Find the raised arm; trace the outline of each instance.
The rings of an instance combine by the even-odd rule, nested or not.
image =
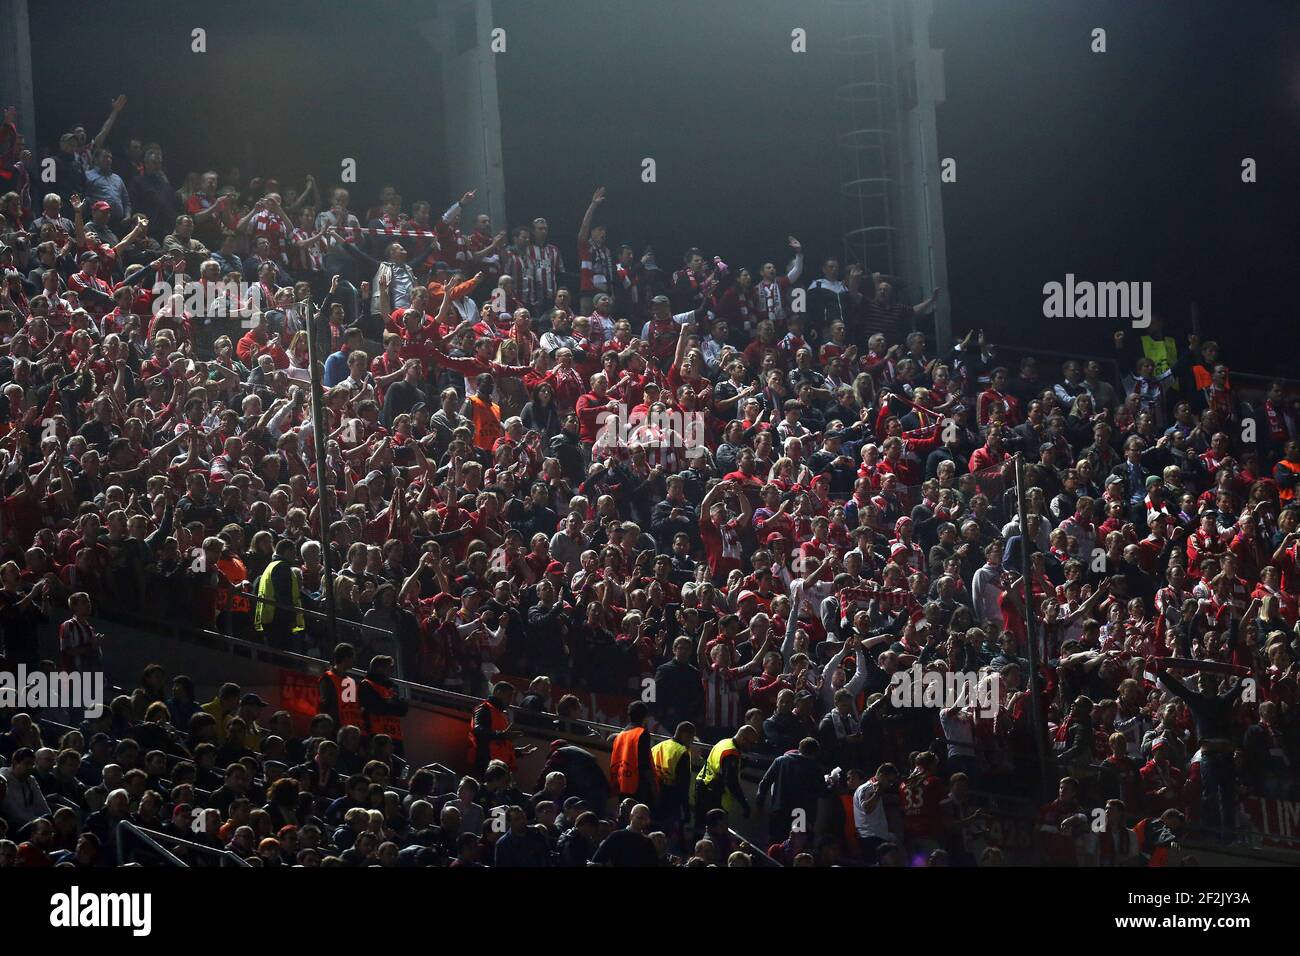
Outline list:
[[[317,194],[317,187],[313,175],[307,174],[305,181],[304,188],[298,195],[294,202],[290,205],[289,209],[296,212],[300,209],[310,200],[312,206],[320,205],[316,202]]]
[[[709,662],[708,645],[712,634],[716,632],[717,625],[716,621],[709,621],[704,625],[698,644],[698,664],[700,675],[706,675],[709,671]]]
[[[124,108],[127,102],[126,95],[119,95],[112,103],[111,112],[98,133],[90,145],[92,151],[98,150],[102,146],[113,127],[120,113]]]
[[[136,224],[129,233],[118,242],[113,248],[114,253],[119,256],[124,252],[129,249],[136,240],[147,235],[148,223],[148,219],[142,215],[137,218]]]
[[[209,219],[221,212],[229,200],[229,196],[223,195],[214,202],[205,208],[193,213],[188,213],[192,218],[196,226],[204,223]]]
[[[791,236],[788,239],[789,246],[795,251],[795,257],[787,274],[787,280],[791,283],[797,282],[801,275],[804,265],[804,259],[801,244],[795,237]]]
[[[802,579],[797,579],[791,583],[790,590],[791,607],[787,619],[785,634],[781,648],[781,652],[784,663],[787,667],[794,652],[794,644],[799,624],[798,608],[802,605],[804,585]]]
[[[470,203],[476,195],[476,190],[469,190],[464,193],[460,199],[452,204],[444,213],[442,217],[442,222],[448,224],[452,221],[457,211]]]
[[[738,522],[741,526],[748,526],[752,519],[753,509],[748,497],[743,488],[737,487],[737,497],[741,511]]]
[[[936,287],[929,297],[911,308],[914,315],[921,315],[933,308],[939,298],[940,290]]]
[[[578,233],[578,240],[583,243],[589,239],[592,219],[597,208],[605,199],[605,187],[601,186],[597,188],[581,222]]]

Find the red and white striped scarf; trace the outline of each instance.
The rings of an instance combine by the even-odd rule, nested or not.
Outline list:
[[[295,245],[296,255],[299,260],[298,267],[313,271],[323,271],[323,257],[318,244],[299,246]],[[291,235],[291,240],[295,243],[304,242],[312,237],[309,232],[301,228],[296,228]]]
[[[580,287],[583,292],[605,292],[609,290],[610,280],[614,273],[613,263],[608,247],[604,246],[597,247],[589,241],[579,243],[580,259]]]
[[[779,279],[775,280],[762,280],[757,284],[758,304],[758,311],[761,316],[772,321],[779,321],[785,318],[785,294]]]
[[[617,279],[628,294],[630,300],[633,305],[639,305],[641,301],[641,287],[634,279],[632,272],[628,267],[620,263],[616,268]]]
[[[391,227],[350,227],[340,228],[339,232],[349,238],[366,235],[388,236],[400,238],[423,238],[436,239],[436,232],[408,226],[403,228]]]
[[[544,247],[529,245],[527,252],[528,267],[532,276],[532,289],[536,295],[534,302],[553,299],[558,288],[558,276],[561,269],[561,262],[559,250],[555,245],[549,244]]]
[[[506,271],[514,280],[515,294],[522,303],[534,303],[532,293],[533,278],[531,267],[526,258],[528,254],[527,250],[521,255],[516,248],[512,247],[506,250],[505,265]]]

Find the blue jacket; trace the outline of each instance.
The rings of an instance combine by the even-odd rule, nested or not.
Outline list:
[[[325,362],[322,381],[325,388],[332,388],[346,379],[349,374],[347,359],[347,353],[341,350],[328,356]]]

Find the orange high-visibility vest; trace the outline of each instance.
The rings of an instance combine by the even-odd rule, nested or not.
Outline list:
[[[377,734],[387,734],[395,743],[402,740],[402,729],[400,719],[397,715],[379,714],[372,714],[363,710],[365,729],[367,736],[373,736]],[[397,693],[395,688],[387,688],[366,678],[363,682],[369,686],[384,699],[393,699]]]
[[[469,398],[473,418],[474,438],[474,447],[490,452],[497,440],[502,434],[499,404],[486,402],[476,395]]]
[[[516,756],[513,743],[508,739],[488,741],[488,758],[501,760],[512,769],[516,766]],[[475,712],[485,707],[488,708],[491,719],[491,728],[494,733],[504,732],[510,726],[510,721],[506,713],[499,708],[491,699],[480,702]],[[470,765],[476,767],[478,759],[478,741],[474,733],[474,724],[471,718],[468,735],[469,748],[468,753]]]
[[[1284,502],[1292,500],[1296,495],[1296,490],[1294,486],[1291,488],[1283,488],[1279,487],[1279,499]],[[1300,476],[1300,463],[1293,463],[1285,460],[1279,461],[1279,465]]]
[[[639,749],[641,738],[646,732],[644,727],[635,727],[617,734],[611,745],[610,772],[611,787],[619,796],[636,795],[640,784]]]
[[[1213,368],[1199,363],[1192,366],[1192,371],[1195,385],[1198,390],[1202,390],[1209,387],[1213,384]],[[1225,390],[1231,390],[1230,379],[1225,375]]]
[[[354,685],[351,696],[355,699],[349,700],[344,700],[344,680],[354,680],[346,675],[337,674],[332,668],[325,671],[323,676],[327,677],[333,686],[339,728],[349,725],[361,728],[363,723],[363,715],[359,704],[356,699],[356,690]]]

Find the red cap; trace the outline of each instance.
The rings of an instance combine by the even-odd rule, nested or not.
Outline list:
[[[561,562],[552,560],[549,563],[546,568],[546,574],[563,574],[565,571],[565,567]]]

